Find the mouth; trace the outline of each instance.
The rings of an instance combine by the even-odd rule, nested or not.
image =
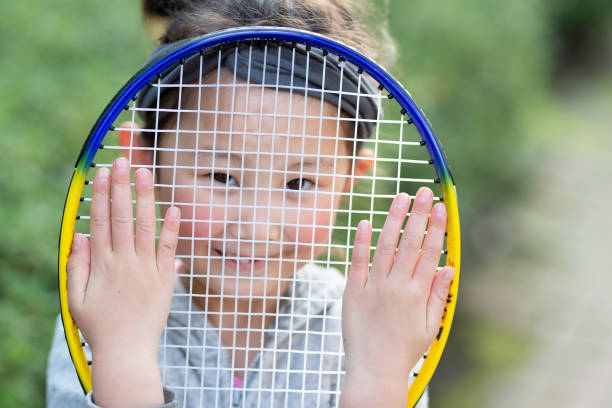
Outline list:
[[[230,271],[247,272],[252,272],[265,269],[266,264],[266,260],[260,259],[255,259],[248,257],[237,255],[229,254],[213,248],[213,256],[216,257],[221,258],[221,260],[224,264],[227,271],[232,272]]]

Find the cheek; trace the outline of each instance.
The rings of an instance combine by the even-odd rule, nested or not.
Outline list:
[[[332,211],[319,209],[317,210],[304,210],[300,211],[298,221],[298,214],[293,214],[292,220],[289,220],[289,224],[299,224],[299,227],[287,227],[287,235],[302,244],[319,244],[328,242],[330,231],[330,225],[333,226]]]
[[[180,237],[188,237],[207,238],[216,236],[223,231],[224,227],[225,208],[220,205],[211,205],[209,199],[211,194],[204,192],[196,196],[196,201],[197,205],[184,204],[180,205],[182,222],[180,228]],[[194,203],[193,189],[176,189],[175,194],[175,201],[182,203]]]
[[[195,235],[200,238],[204,238],[215,237],[224,231],[224,225],[225,209],[220,206],[212,206],[208,203],[200,203],[195,210]]]

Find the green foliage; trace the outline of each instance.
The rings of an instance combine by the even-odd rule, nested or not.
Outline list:
[[[521,116],[541,101],[546,90],[547,52],[543,34],[543,15],[537,3],[529,1],[489,1],[470,0],[445,2],[443,6],[435,2],[415,2],[409,6],[404,2],[393,2],[390,10],[392,34],[400,46],[400,59],[395,72],[428,115],[448,155],[458,188],[463,225],[469,225],[472,218],[508,202],[508,198],[520,193],[525,175],[528,171],[528,155],[521,148],[524,140],[531,136]]]
[[[61,211],[73,163],[82,143],[95,119],[110,97],[139,66],[152,46],[143,31],[137,4],[122,1],[96,2],[67,1],[63,2],[38,2],[34,8],[30,2],[9,2],[3,6],[3,22],[0,26],[0,92],[3,97],[0,119],[3,131],[1,146],[3,156],[0,177],[0,221],[6,232],[0,235],[0,325],[3,329],[0,344],[0,406],[44,406],[45,365],[56,316],[59,310],[56,279],[57,243]]]

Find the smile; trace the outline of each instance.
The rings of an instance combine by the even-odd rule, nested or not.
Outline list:
[[[213,249],[215,257],[220,257],[226,268],[226,271],[231,272],[231,271],[246,272],[252,272],[264,270],[267,263],[266,260],[259,259],[257,260],[250,258],[233,255],[225,254],[217,249]]]

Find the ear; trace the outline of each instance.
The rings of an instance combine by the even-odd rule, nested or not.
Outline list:
[[[359,156],[355,159],[353,175],[347,183],[345,187],[345,191],[349,191],[351,187],[359,181],[359,177],[369,171],[373,166],[375,158],[374,152],[370,149],[362,148],[359,153]]]
[[[118,132],[118,139],[123,153],[126,158],[131,159],[131,166],[151,166],[153,163],[153,154],[152,150],[141,149],[144,148],[151,148],[144,140],[140,126],[132,122],[125,122],[120,125],[120,130]]]

